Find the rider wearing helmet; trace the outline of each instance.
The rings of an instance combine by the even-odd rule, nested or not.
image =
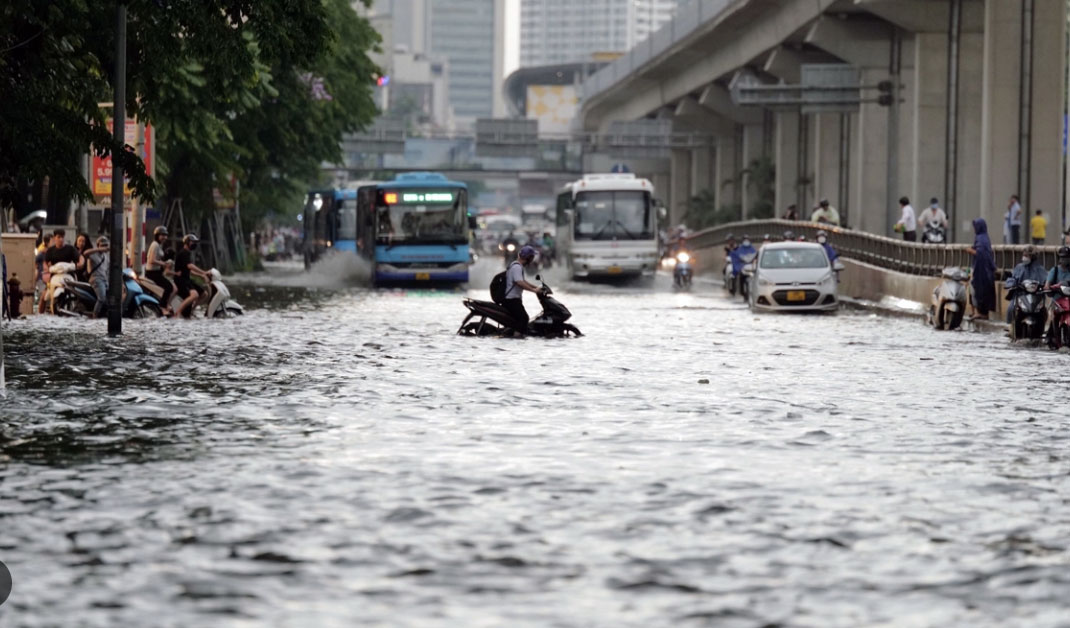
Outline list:
[[[526,330],[529,318],[522,302],[522,297],[525,290],[538,293],[541,288],[526,280],[524,276],[524,267],[529,265],[537,256],[534,247],[526,245],[520,249],[517,260],[512,262],[506,272],[506,293],[503,307],[507,310],[516,323],[515,330],[522,333]]]
[[[183,239],[183,247],[177,254],[175,260],[175,283],[179,296],[183,298],[182,302],[174,313],[175,316],[184,315],[188,317],[192,312],[192,305],[200,296],[191,279],[191,275],[198,275],[206,280],[210,280],[207,272],[199,268],[192,262],[193,252],[197,246],[199,239],[194,234],[187,234]],[[188,306],[189,312],[185,313]]]
[[[157,226],[153,232],[153,240],[148,250],[144,275],[163,290],[162,300],[163,314],[169,316],[173,313],[170,306],[171,295],[174,290],[172,282],[167,278],[166,273],[173,265],[173,261],[169,260],[164,248],[169,235],[167,228],[163,226]]]
[[[838,257],[838,252],[828,242],[828,235],[823,229],[816,232],[816,241],[824,248],[829,259],[830,264],[834,263]]]
[[[1063,245],[1057,251],[1057,264],[1048,272],[1044,287],[1046,290],[1057,284],[1064,285],[1070,285],[1070,247]]]

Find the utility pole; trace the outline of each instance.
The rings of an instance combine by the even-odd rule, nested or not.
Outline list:
[[[112,154],[112,168],[111,209],[112,219],[110,239],[110,261],[108,295],[108,336],[121,335],[122,318],[121,305],[123,252],[124,186],[123,170],[117,154]],[[113,134],[114,142],[120,147],[125,144],[126,55],[126,6],[120,3],[116,8],[116,40],[114,77]]]

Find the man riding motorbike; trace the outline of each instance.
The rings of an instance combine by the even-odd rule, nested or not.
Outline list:
[[[1014,297],[1025,281],[1031,280],[1041,283],[1045,282],[1046,270],[1040,260],[1038,251],[1034,245],[1028,245],[1020,262],[1016,265],[1008,282],[1010,289],[1005,297],[1011,304],[1007,312],[1007,323],[1013,323],[1015,314],[1014,310],[1017,306],[1017,301]]]
[[[828,234],[823,230],[819,230],[816,235],[816,240],[825,250],[829,259],[830,264],[834,263],[838,257],[838,251],[828,243]]]
[[[745,265],[754,259],[757,252],[750,242],[749,236],[744,235],[739,246],[730,252],[730,257],[732,265],[733,279],[733,285],[730,293],[735,294],[735,287],[738,283],[741,294],[746,298],[747,294],[746,282],[742,276],[742,271]]]
[[[1053,285],[1070,285],[1070,246],[1061,246],[1057,251],[1057,264],[1048,273],[1044,283],[1044,291],[1050,290]],[[1048,318],[1050,322],[1049,333],[1049,339],[1055,332],[1055,311],[1056,295],[1049,299],[1048,303],[1049,313]]]
[[[535,247],[523,246],[518,255],[518,259],[512,262],[506,272],[506,289],[503,307],[507,310],[516,323],[515,331],[522,333],[526,331],[527,325],[530,319],[523,305],[522,299],[524,291],[540,292],[541,288],[526,280],[524,276],[524,267],[532,263],[536,256]]]

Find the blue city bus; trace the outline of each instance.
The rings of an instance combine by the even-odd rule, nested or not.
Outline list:
[[[468,215],[468,190],[464,183],[449,180],[441,174],[422,172],[401,174],[392,181],[377,183],[373,194],[362,188],[358,200],[358,221],[361,240],[357,247],[361,255],[375,266],[373,276],[375,284],[418,283],[456,283],[468,281],[470,252],[469,231],[471,220]]]
[[[313,190],[308,193],[302,219],[304,230],[304,259],[306,269],[330,251],[346,252],[354,254],[358,254],[358,200],[361,194],[374,196],[376,181],[351,183],[344,189],[335,189]]]

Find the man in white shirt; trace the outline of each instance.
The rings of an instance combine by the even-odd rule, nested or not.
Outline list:
[[[930,223],[936,225],[945,230],[948,228],[948,220],[946,214],[943,209],[939,207],[938,198],[931,198],[931,205],[922,211],[917,220],[919,229],[924,233]]]
[[[522,303],[522,297],[525,290],[538,293],[541,288],[525,280],[523,268],[531,263],[537,254],[533,246],[523,246],[520,251],[517,260],[512,262],[506,271],[506,287],[505,298],[503,306],[515,320],[517,324],[515,330],[522,333],[526,330],[529,321],[529,317]]]
[[[904,196],[899,201],[902,211],[902,216],[899,222],[895,226],[897,231],[902,231],[904,241],[916,242],[917,238],[917,223],[915,211],[911,205],[909,199]]]
[[[811,214],[811,221],[821,223],[831,224],[836,226],[840,226],[840,218],[838,212],[834,207],[830,206],[829,200],[821,200],[817,209]]]

